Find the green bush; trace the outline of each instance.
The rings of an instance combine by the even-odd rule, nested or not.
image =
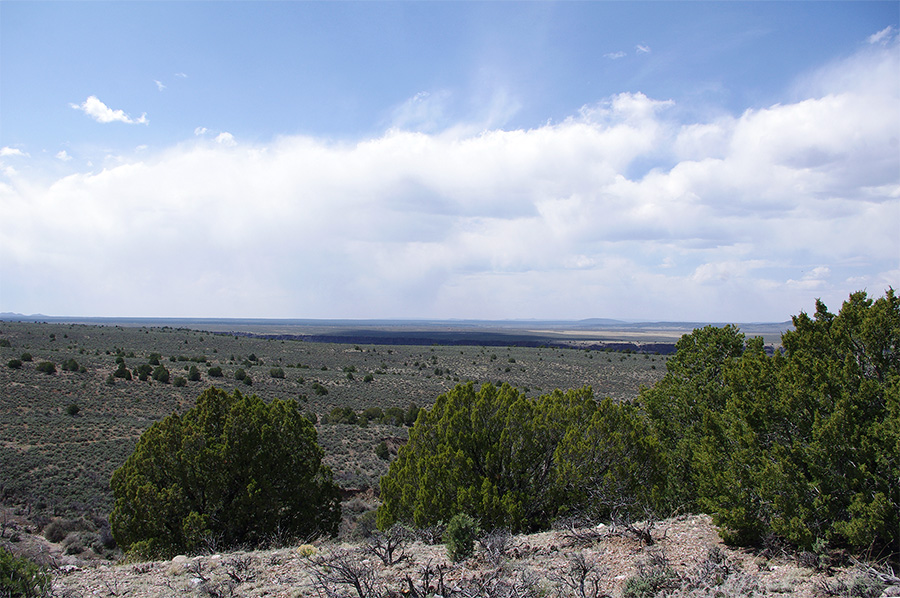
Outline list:
[[[55,374],[57,370],[55,364],[49,361],[41,361],[36,367],[37,371],[50,375]]]
[[[143,381],[147,381],[153,373],[153,367],[148,364],[142,364],[134,369],[134,375],[138,377],[139,380]]]
[[[176,376],[173,381],[173,385],[176,387],[183,387],[187,385],[187,379],[181,376]]]
[[[379,528],[386,529],[398,521],[420,527],[433,525],[460,512],[470,513],[489,529],[506,528],[515,533],[547,529],[558,516],[587,508],[602,509],[607,514],[621,504],[640,512],[656,504],[662,459],[638,410],[606,400],[597,404],[590,389],[551,393],[532,400],[506,384],[500,387],[485,383],[477,392],[472,383],[459,386],[439,397],[431,410],[418,410],[416,424],[380,483],[382,503],[378,510]],[[405,417],[401,409],[400,424]]]
[[[80,411],[80,407],[76,404],[72,403],[73,404],[69,404],[66,408],[66,413],[70,416],[77,416]]]
[[[52,595],[52,580],[51,575],[36,564],[23,556],[16,556],[4,546],[0,546],[0,595],[12,597],[33,598]]]
[[[152,379],[165,384],[169,382],[170,377],[170,373],[165,366],[160,365],[155,368],[152,375]]]
[[[118,369],[113,373],[114,377],[123,379],[128,381],[132,380],[132,374],[127,368],[124,363],[120,363]]]
[[[79,371],[79,365],[75,359],[69,358],[63,363],[62,368],[64,371],[77,372]]]
[[[278,379],[285,379],[285,373],[283,369],[279,367],[274,367],[269,370],[270,377]]]
[[[8,361],[7,366],[12,369],[20,369],[22,366],[22,361],[14,358]]]
[[[375,452],[378,457],[383,460],[387,461],[390,457],[390,452],[387,446],[386,442],[382,441],[375,447]]]
[[[0,347],[3,347],[7,348],[11,347],[11,342],[7,339],[0,339]]]
[[[900,555],[900,498],[895,480],[900,479],[900,317],[900,299],[892,289],[874,302],[864,291],[852,294],[836,315],[818,300],[814,316],[803,313],[793,318],[793,329],[781,335],[783,350],[767,355],[761,337],[746,342],[734,327],[698,329],[678,342],[678,352],[667,364],[667,374],[660,383],[642,393],[641,402],[669,462],[666,502],[710,513],[728,542],[755,544],[772,535],[809,550],[818,541],[862,550],[877,547]]]
[[[201,375],[199,370],[196,365],[192,365],[189,370],[188,376],[188,380],[193,381],[201,381]]]
[[[21,354],[20,358],[22,362],[30,362],[33,360],[33,356],[28,352],[25,352]]]
[[[244,379],[247,375],[246,371],[242,368],[238,368],[235,372],[234,375],[234,379],[238,381],[240,381]]]
[[[208,376],[212,377],[217,378],[223,377],[223,372],[222,368],[218,366],[213,366],[215,367],[210,367],[207,371]]]
[[[479,525],[472,517],[464,513],[459,513],[450,519],[443,537],[444,544],[446,545],[448,556],[453,562],[459,562],[471,557],[474,552],[474,544],[476,540],[481,532]]]
[[[131,457],[112,475],[111,486],[116,501],[109,521],[117,543],[132,554],[155,558],[196,551],[212,540],[222,547],[261,546],[276,538],[286,541],[310,537],[320,533],[335,534],[340,520],[340,497],[329,468],[322,464],[323,451],[316,442],[316,430],[300,411],[297,402],[276,399],[267,404],[256,396],[244,396],[211,388],[201,394],[195,407],[182,416],[173,414],[154,424],[142,435]]]

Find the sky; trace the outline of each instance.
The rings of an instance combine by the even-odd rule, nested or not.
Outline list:
[[[0,312],[67,316],[325,318],[608,319],[780,323],[823,300],[835,313],[851,292],[865,290],[875,298],[900,285],[900,8],[897,2],[139,2],[56,2],[0,1]]]

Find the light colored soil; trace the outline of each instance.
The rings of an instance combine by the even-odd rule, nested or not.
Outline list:
[[[421,592],[423,572],[430,567],[432,592],[437,589],[437,574],[441,573],[447,594],[459,596],[577,596],[567,583],[573,581],[572,565],[580,555],[590,570],[587,596],[620,596],[629,578],[647,571],[648,564],[667,562],[675,574],[662,596],[793,596],[809,598],[827,595],[824,589],[844,587],[861,574],[851,569],[817,570],[799,565],[797,557],[786,556],[768,557],[724,546],[708,516],[697,515],[667,520],[653,527],[654,544],[648,547],[626,531],[605,526],[515,536],[498,562],[492,562],[483,548],[477,548],[474,556],[459,564],[450,563],[444,546],[410,542],[406,547],[407,559],[387,567],[363,545],[326,541],[298,547],[193,557],[178,556],[174,560],[125,564],[98,561],[90,562],[59,554],[53,546],[45,545],[46,554],[56,559],[58,569],[54,576],[55,596],[103,597],[122,596],[133,598],[188,595],[293,598],[304,596],[359,596],[352,587],[322,580],[336,571],[334,564],[350,565],[367,577],[374,591],[366,596],[410,596],[409,583]],[[534,594],[513,592],[527,587],[537,590]],[[597,580],[596,593],[590,582]]]

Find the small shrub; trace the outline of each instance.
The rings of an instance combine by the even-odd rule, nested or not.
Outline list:
[[[62,367],[64,371],[77,372],[79,371],[79,365],[75,359],[71,358],[64,362]]]
[[[40,372],[50,375],[55,374],[57,370],[55,364],[49,361],[43,361],[38,364],[36,369]]]
[[[479,525],[472,517],[465,513],[459,513],[449,520],[443,539],[447,549],[448,557],[454,562],[460,562],[470,557],[474,552],[474,543],[480,533]]]
[[[52,580],[50,575],[35,563],[24,557],[16,556],[5,547],[0,546],[0,595],[5,596],[29,598],[48,596],[52,595]]]
[[[274,367],[269,370],[270,377],[278,379],[285,379],[285,373],[283,369],[279,367]]]
[[[164,366],[160,365],[153,372],[152,376],[153,380],[158,381],[165,384],[169,382],[170,377],[170,373]]]
[[[80,411],[80,407],[76,404],[72,403],[73,404],[69,404],[66,408],[66,413],[70,416],[77,416]]]
[[[176,387],[183,387],[187,385],[187,381],[184,377],[180,376],[176,376],[173,381],[173,385]]]
[[[153,367],[148,364],[142,364],[136,368],[135,367],[134,374],[142,381],[147,381],[153,373]]]
[[[29,352],[25,352],[21,354],[20,358],[22,362],[29,362],[33,361],[33,357]]]
[[[208,376],[218,378],[223,377],[223,373],[222,368],[218,366],[210,367],[207,372]]]
[[[194,364],[189,368],[188,380],[193,381],[201,381],[201,375],[198,368]]]
[[[0,339],[0,347],[4,347],[8,348],[11,347],[11,342],[7,339]]]
[[[382,441],[375,447],[375,452],[378,457],[383,460],[387,461],[390,457],[390,453],[388,448],[386,442]]]
[[[120,363],[119,368],[113,373],[114,377],[123,379],[128,381],[132,380],[132,374],[127,368],[124,363]]]
[[[252,383],[252,379],[250,375],[245,375],[243,379],[242,378],[242,383],[248,386],[251,386],[253,382]]]
[[[677,576],[664,555],[658,552],[652,552],[645,563],[639,564],[637,572],[627,580],[622,592],[622,598],[653,598],[665,590],[674,588],[677,584]]]
[[[247,375],[244,369],[240,368],[239,368],[235,371],[234,375],[234,379],[240,381],[244,379]]]
[[[13,369],[17,369],[21,368],[22,364],[22,361],[18,359],[11,359],[7,364],[9,368]]]

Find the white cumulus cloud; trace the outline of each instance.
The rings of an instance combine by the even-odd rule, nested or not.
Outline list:
[[[227,147],[233,147],[237,144],[235,138],[231,133],[227,132],[223,132],[216,136],[215,141],[220,144]]]
[[[0,263],[4,263],[4,310],[52,313],[293,317],[615,317],[718,321],[785,320],[820,296],[832,308],[860,287],[880,295],[889,284],[900,288],[900,158],[898,154],[900,79],[891,47],[868,50],[819,72],[803,97],[737,115],[677,122],[671,101],[635,92],[618,94],[588,106],[563,121],[527,129],[395,128],[365,139],[339,142],[307,136],[286,136],[267,143],[237,143],[230,133],[203,135],[164,150],[148,150],[130,161],[41,183],[18,176],[0,184]],[[433,107],[408,123],[427,123]]]
[[[146,113],[137,118],[133,118],[128,115],[122,110],[114,110],[110,108],[95,96],[91,95],[82,104],[71,104],[72,108],[80,110],[98,122],[102,123],[121,122],[129,124],[149,124]]]

